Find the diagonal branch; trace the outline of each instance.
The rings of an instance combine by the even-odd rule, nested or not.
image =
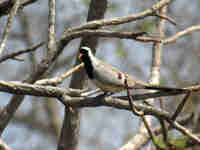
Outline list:
[[[63,38],[62,39],[67,41],[82,37],[93,36],[107,38],[115,38],[126,39],[130,39],[143,42],[157,42],[161,43],[163,41],[160,38],[151,36],[150,37],[146,36],[148,37],[141,36],[146,33],[144,32],[127,32],[115,31],[111,31],[99,29],[83,29],[85,30],[71,32],[67,33],[65,33]]]
[[[164,44],[168,44],[176,42],[176,40],[180,39],[181,37],[185,37],[184,36],[189,34],[195,31],[196,31],[200,30],[200,25],[195,25],[197,26],[192,26],[187,28],[182,31],[181,31],[170,37],[169,37],[161,42]]]
[[[11,25],[12,25],[14,18],[14,17],[16,14],[20,4],[20,0],[15,0],[15,1],[14,5],[10,11],[8,19],[7,24],[3,33],[2,41],[0,45],[0,53],[1,55],[5,47],[7,39],[8,39],[8,35],[11,29]]]
[[[0,58],[0,63],[7,60],[8,59],[10,59],[23,54],[26,53],[28,53],[36,50],[44,44],[44,42],[42,42],[38,44],[23,50],[20,50],[16,52],[10,53],[1,57]]]
[[[112,25],[117,25],[127,23],[133,21],[139,20],[140,19],[144,19],[145,17],[154,15],[155,12],[166,5],[167,5],[173,1],[174,0],[162,0],[152,6],[151,8],[139,13],[122,17],[120,17],[112,19],[108,19],[104,20],[104,19],[101,20],[91,21],[83,25],[81,25],[77,27],[73,27],[69,29],[65,30],[65,32],[70,32],[77,31],[85,29],[91,29],[98,28],[103,26]]]
[[[10,10],[13,6],[13,1],[9,0],[1,0],[0,3],[0,17],[1,17],[8,14]],[[31,4],[39,0],[20,0],[20,8],[22,8],[27,5]]]

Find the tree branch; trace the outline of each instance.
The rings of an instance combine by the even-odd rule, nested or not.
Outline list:
[[[137,41],[148,42],[160,42],[161,44],[162,40],[160,38],[151,36],[152,37],[145,37],[141,35],[143,34],[147,34],[144,32],[127,32],[115,31],[111,31],[99,29],[96,30],[92,29],[94,30],[84,29],[86,30],[77,31],[66,33],[62,39],[68,41],[68,40],[72,40],[77,38],[89,36],[93,36],[107,38],[113,38],[128,39],[132,39]]]
[[[14,1],[8,0],[1,0],[0,3],[0,17],[1,17],[8,14],[10,10],[13,6],[14,2],[13,4]],[[39,0],[20,0],[20,8],[22,8],[27,5],[31,4]]]
[[[78,90],[67,88],[62,88],[49,86],[45,86],[35,85],[24,83],[13,81],[8,82],[0,80],[0,91],[7,92],[20,95],[28,95],[37,96],[54,97],[58,98],[62,96],[64,95],[62,94],[66,94],[70,96],[80,96],[80,94],[84,91],[76,89]]]
[[[200,25],[195,25],[197,26],[192,26],[185,29],[186,30],[181,31],[170,37],[169,37],[161,42],[164,44],[168,44],[176,42],[176,40],[180,39],[182,37],[191,33],[191,32],[200,30]]]
[[[7,24],[3,33],[2,42],[1,40],[0,47],[0,53],[1,55],[6,45],[6,40],[7,42],[9,31],[10,33],[12,22],[13,24],[14,16],[15,16],[20,5],[20,0],[15,0],[15,2],[11,10],[10,11],[9,16],[7,22]]]
[[[121,109],[130,110],[130,107],[128,102],[120,99],[108,97],[105,98],[101,96],[101,97],[90,98],[88,97],[77,97],[84,91],[72,89],[64,89],[56,87],[47,86],[31,85],[23,83],[15,82],[10,82],[0,81],[0,90],[6,92],[11,92],[17,94],[24,94],[22,95],[28,94],[36,96],[56,97],[64,104],[73,108],[88,107],[107,106],[116,108]],[[183,133],[183,134],[188,136],[197,142],[200,143],[200,141],[198,137],[197,137],[182,126],[177,123],[178,122],[173,122],[169,113],[162,110],[159,110],[149,106],[141,105],[136,105],[136,107],[140,112],[140,110],[144,112],[144,115],[152,115],[166,120],[176,129]],[[200,89],[200,85],[195,87],[199,89]],[[74,97],[69,97],[72,96]]]
[[[101,20],[91,21],[83,25],[81,25],[77,27],[73,27],[65,30],[65,33],[76,31],[87,29],[91,29],[98,28],[103,26],[112,25],[117,25],[127,23],[133,21],[139,20],[140,19],[144,19],[145,17],[154,15],[155,12],[166,5],[168,5],[172,1],[174,0],[162,0],[152,6],[151,8],[139,13],[131,15],[120,17],[112,19],[108,19],[104,20],[104,19]]]
[[[19,50],[16,52],[10,53],[6,55],[0,57],[0,63],[3,63],[1,62],[8,60],[6,59],[11,59],[17,56],[21,55],[25,53],[31,52],[36,50],[44,44],[44,42],[42,42],[38,44],[23,50]]]

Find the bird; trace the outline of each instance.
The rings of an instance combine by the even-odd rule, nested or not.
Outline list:
[[[156,85],[152,85],[144,81],[140,80],[138,80],[133,76],[120,71],[119,69],[101,60],[94,56],[90,48],[85,46],[84,46],[80,48],[79,53],[78,59],[82,62],[84,63],[84,67],[88,76],[89,79],[99,88],[105,93],[109,92],[114,93],[122,91],[127,89],[148,89],[152,90],[169,91],[184,91],[184,89],[180,88],[167,87]]]

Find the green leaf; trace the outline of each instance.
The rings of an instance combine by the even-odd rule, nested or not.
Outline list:
[[[89,6],[90,0],[82,0],[82,1],[85,6]]]
[[[127,58],[127,53],[125,50],[124,52],[123,43],[122,41],[118,41],[117,45],[116,54],[123,59]]]

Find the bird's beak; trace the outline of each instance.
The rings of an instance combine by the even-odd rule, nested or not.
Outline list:
[[[78,58],[81,62],[81,58],[83,55],[81,52],[78,57]]]

